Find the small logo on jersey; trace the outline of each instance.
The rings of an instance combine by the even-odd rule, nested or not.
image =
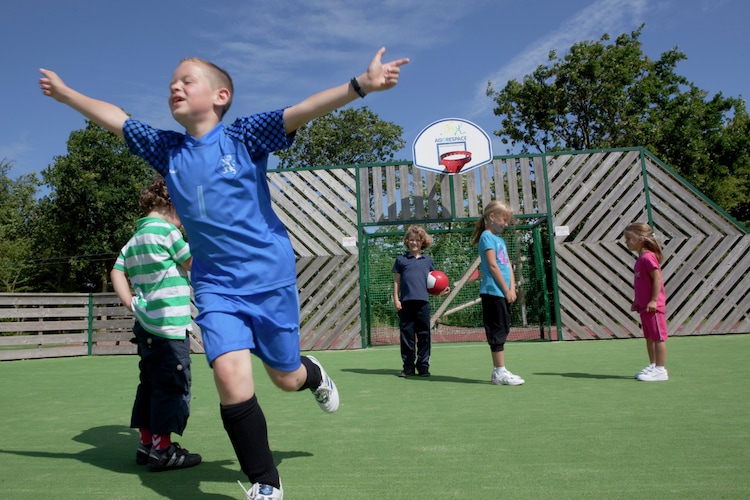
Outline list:
[[[233,155],[224,155],[220,160],[217,168],[217,172],[221,175],[229,178],[234,177],[237,173],[236,164],[232,156]]]

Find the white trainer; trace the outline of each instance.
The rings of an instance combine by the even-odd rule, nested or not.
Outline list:
[[[640,375],[646,374],[653,370],[654,370],[655,366],[651,365],[648,365],[640,371],[634,375],[634,378],[638,379]]]
[[[495,385],[503,385],[516,386],[524,384],[525,380],[519,376],[516,375],[507,370],[501,371],[497,370],[493,370],[491,379],[491,383]]]
[[[283,500],[283,486],[280,485],[281,489],[278,489],[272,486],[258,483],[254,483],[249,490],[245,489],[241,482],[239,480],[238,482],[240,486],[246,494],[246,500]]]
[[[309,360],[318,366],[321,372],[321,382],[317,389],[312,392],[321,409],[327,413],[333,413],[339,408],[339,395],[335,384],[327,374],[318,360],[312,356],[307,356]]]
[[[664,368],[654,368],[646,373],[640,375],[636,378],[640,381],[652,382],[665,381],[669,379],[667,370]]]

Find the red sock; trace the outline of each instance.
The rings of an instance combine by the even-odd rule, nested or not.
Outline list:
[[[152,448],[155,450],[160,450],[168,448],[171,444],[170,434],[166,434],[158,435],[154,434],[152,438]]]
[[[141,428],[140,430],[139,428],[140,438],[140,443],[146,445],[151,445],[153,437],[151,432],[150,429]]]

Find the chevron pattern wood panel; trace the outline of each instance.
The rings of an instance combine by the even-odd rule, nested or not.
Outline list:
[[[344,245],[345,238],[357,238],[358,232],[356,170],[352,168],[326,168],[320,169],[279,170],[269,172],[268,179],[275,211],[287,228],[295,251],[301,314],[300,345],[303,350],[347,349],[362,347],[360,313],[358,258],[356,246]]]
[[[750,283],[749,235],[687,186],[665,166],[642,150],[631,150],[568,154],[550,157],[547,164],[554,226],[568,226],[570,236],[555,237],[561,315],[564,339],[590,339],[636,337],[642,336],[636,315],[629,310],[632,299],[632,268],[635,258],[622,242],[622,231],[627,224],[636,221],[648,222],[650,211],[656,235],[662,243],[665,259],[663,270],[667,300],[669,330],[671,335],[700,335],[718,333],[746,333],[750,331],[750,300],[747,293]]]

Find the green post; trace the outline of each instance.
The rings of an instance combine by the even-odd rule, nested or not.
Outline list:
[[[361,175],[360,166],[354,166],[356,187],[355,189],[357,216],[357,243],[359,270],[360,314],[360,327],[361,347],[364,348],[368,347],[369,333],[369,328],[368,315],[366,305],[367,297],[365,290],[367,275],[367,266],[365,254],[365,248],[367,244],[366,236],[362,227],[362,213],[363,207],[361,201]],[[376,182],[382,182],[379,178]]]
[[[535,267],[536,277],[541,284],[542,292],[540,302],[542,303],[537,305],[540,309],[540,325],[541,337],[544,338],[544,333],[545,327],[551,339],[551,321],[549,307],[549,297],[545,271],[541,232],[537,223],[533,228],[532,236],[533,236],[534,259],[536,263]]]
[[[561,341],[563,337],[560,305],[558,281],[557,279],[556,256],[555,245],[554,222],[552,211],[552,202],[550,194],[549,179],[547,168],[547,155],[542,155],[542,164],[544,177],[545,191],[547,206],[547,221],[549,237],[550,251],[550,261],[553,291],[553,295],[557,335],[557,340]]]
[[[645,159],[645,149],[642,147],[639,148],[642,174],[643,180],[644,190],[646,201],[647,217],[647,221],[650,227],[654,228],[652,213],[651,209],[650,194],[648,183],[648,176],[647,165]]]
[[[93,294],[90,292],[88,295],[88,356],[92,356],[93,332]]]

